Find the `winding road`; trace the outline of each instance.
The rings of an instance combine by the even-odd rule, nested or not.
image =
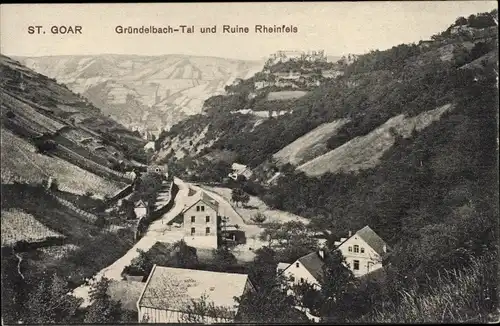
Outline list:
[[[181,213],[189,199],[189,186],[182,179],[174,178],[174,183],[180,188],[174,200],[174,205],[170,211],[166,213],[159,219],[153,222],[149,227],[147,231],[141,239],[123,256],[107,267],[98,272],[95,276],[95,280],[105,277],[111,280],[122,280],[121,273],[126,266],[130,265],[131,261],[138,256],[138,249],[146,251],[150,249],[157,241],[170,242],[174,242],[183,238],[183,231],[170,231],[167,223]],[[84,299],[82,307],[90,305],[89,295],[90,285],[84,284],[74,290],[73,295]]]
[[[215,200],[219,202],[219,214],[228,217],[230,224],[238,224],[241,230],[245,232],[247,237],[255,238],[263,229],[259,226],[245,224],[244,220],[236,211],[229,202],[217,193],[204,189],[186,182],[178,178],[174,178],[174,183],[178,186],[179,190],[174,200],[174,204],[171,210],[166,213],[159,219],[153,222],[140,240],[123,256],[107,267],[98,272],[95,276],[96,281],[104,277],[111,280],[122,280],[121,274],[124,268],[129,265],[134,258],[138,257],[138,249],[145,251],[149,250],[157,241],[172,243],[182,239],[184,237],[184,233],[182,229],[173,229],[166,224],[176,217],[187,205],[192,204],[193,196],[188,195],[190,188],[198,192],[203,191],[212,196]],[[261,246],[260,241],[254,241],[253,243],[237,246],[233,252],[238,260],[247,261],[252,260],[254,255],[252,250],[248,250],[250,246],[256,249]],[[90,297],[89,295],[90,285],[84,284],[72,291],[74,296],[84,299],[81,307],[87,307],[90,303]]]

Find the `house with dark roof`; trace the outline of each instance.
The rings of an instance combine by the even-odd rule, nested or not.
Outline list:
[[[165,267],[154,265],[137,302],[138,322],[161,323],[202,322],[206,323],[223,322],[234,322],[238,312],[238,304],[233,297],[239,297],[249,291],[255,291],[254,287],[246,274],[227,273],[198,270]],[[189,316],[190,305],[204,298],[208,304],[219,308],[216,315],[207,311],[208,316]]]
[[[290,285],[304,283],[309,283],[319,290],[321,286],[323,275],[324,256],[324,252],[321,248],[320,250],[313,252],[301,257],[291,264],[283,263],[279,263],[277,267],[277,273],[283,275],[288,281]]]
[[[335,242],[336,249],[340,251],[345,258],[348,266],[353,272],[356,277],[360,277],[367,274],[382,268],[382,259],[387,252],[387,245],[383,239],[374,231],[369,226],[365,226],[352,235],[350,231],[348,238],[341,238],[340,241]]]
[[[382,259],[387,251],[387,246],[384,240],[373,231],[368,225],[353,234],[349,232],[349,238],[343,238],[339,241],[335,242],[335,250],[340,250],[346,261],[347,267],[352,270],[354,276],[359,278],[382,268]],[[322,284],[324,260],[325,255],[324,248],[301,257],[291,264],[283,263],[279,263],[277,267],[277,274],[282,274],[289,280],[289,284],[298,284],[306,282],[320,289]]]
[[[218,245],[219,217],[219,203],[203,191],[199,191],[193,195],[191,200],[182,211],[184,231],[184,239],[188,245],[198,248],[209,248],[216,249]]]

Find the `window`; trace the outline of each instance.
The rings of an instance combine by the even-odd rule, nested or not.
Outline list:
[[[296,264],[297,269],[299,266],[300,266],[298,261]]]
[[[353,260],[353,269],[355,270],[359,270],[359,260]]]
[[[207,223],[210,222],[210,216],[206,216],[206,221]]]
[[[195,229],[193,226],[191,229],[191,235],[194,235],[195,233]]]
[[[300,283],[304,283],[304,278],[300,278]]]
[[[200,211],[200,206],[196,206],[196,211]]]
[[[361,247],[360,250],[361,253],[364,253],[365,252],[364,247]]]
[[[204,208],[205,208],[202,204],[201,209],[201,211],[205,211]]]
[[[355,253],[359,253],[359,246],[358,245],[354,245],[354,251]]]
[[[292,282],[296,281],[295,280],[294,276],[290,276],[290,281]]]
[[[210,227],[206,227],[206,234],[210,234]]]
[[[350,245],[348,248],[349,253],[350,252],[352,252],[352,248]]]
[[[191,216],[191,223],[194,223],[195,221],[195,216]]]

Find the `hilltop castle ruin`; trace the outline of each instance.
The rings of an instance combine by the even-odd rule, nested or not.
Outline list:
[[[326,62],[327,60],[324,50],[314,51],[285,51],[281,50],[283,51],[278,51],[270,55],[268,60],[268,64],[275,64],[279,62],[296,61],[305,61],[316,62],[314,61]]]

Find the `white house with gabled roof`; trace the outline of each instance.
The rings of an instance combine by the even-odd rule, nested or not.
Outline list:
[[[319,250],[301,257],[291,264],[283,263],[279,263],[277,267],[277,273],[283,275],[287,279],[290,286],[303,283],[307,283],[312,285],[319,290],[321,286],[323,274],[324,256],[324,250]]]
[[[341,240],[334,243],[338,251],[339,249],[345,258],[348,266],[352,271],[356,277],[359,277],[379,269],[382,268],[382,258],[387,252],[387,245],[383,239],[368,226],[365,226],[352,235],[349,231],[349,238],[341,238]]]
[[[217,201],[202,191],[199,191],[186,206],[182,212],[183,216],[184,238],[185,242],[189,245],[198,248],[210,248],[215,249],[218,247],[219,215],[219,205]]]
[[[353,235],[350,233],[348,238],[343,238],[339,241],[335,242],[335,250],[339,250],[346,259],[347,266],[353,273],[355,277],[360,277],[367,274],[382,268],[382,259],[387,251],[387,246],[384,240],[377,235],[369,226],[365,226]],[[289,285],[298,284],[306,282],[320,289],[322,284],[324,260],[325,255],[324,248],[301,257],[291,264],[280,262],[277,267],[277,274],[283,274],[289,281]]]

